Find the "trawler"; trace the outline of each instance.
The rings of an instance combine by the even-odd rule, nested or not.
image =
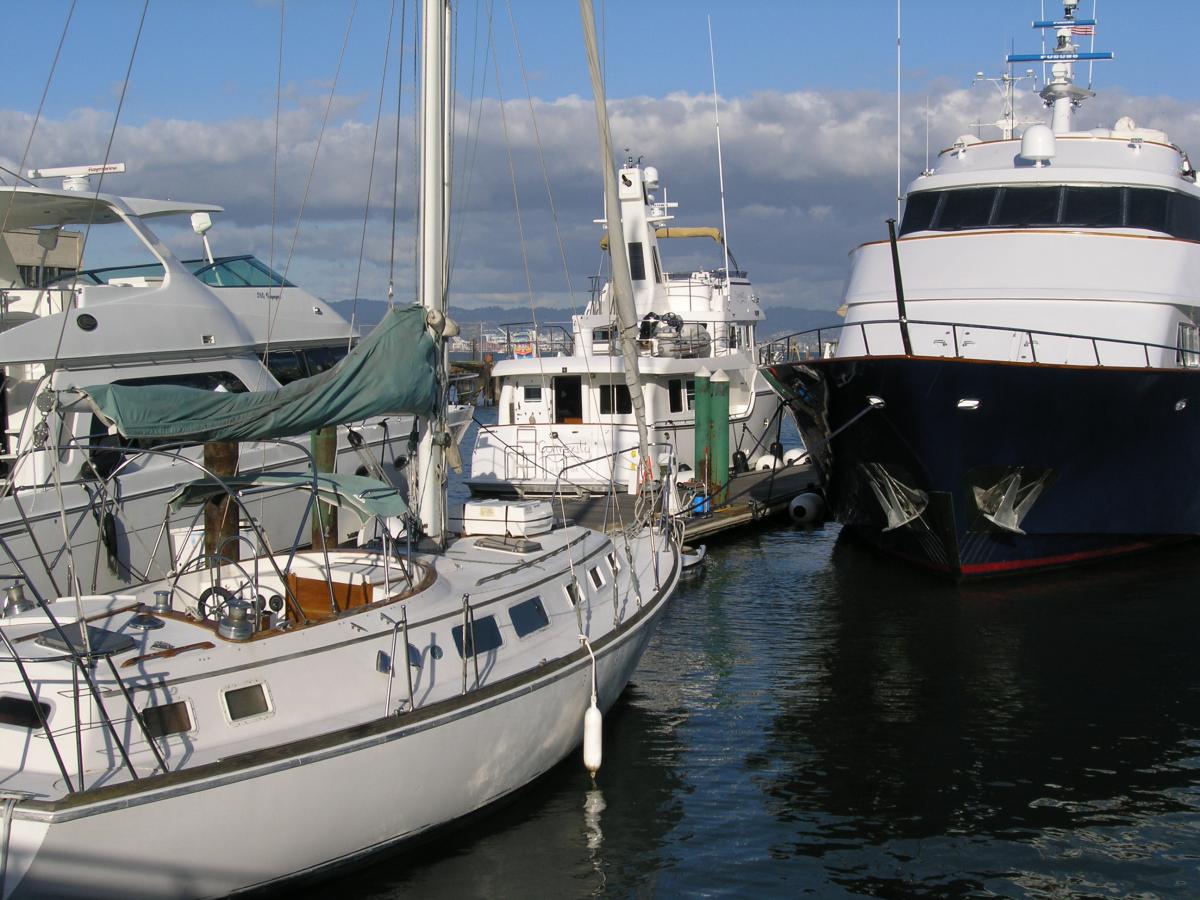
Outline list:
[[[1200,533],[1200,495],[1187,488],[1199,459],[1193,438],[1200,433],[1200,189],[1187,154],[1163,132],[1123,116],[1111,127],[1079,129],[1073,114],[1093,93],[1076,82],[1078,63],[1111,58],[1111,53],[1082,50],[1076,42],[1096,25],[1067,0],[1061,18],[1033,23],[1054,38],[1049,52],[1009,55],[1009,63],[1045,62],[1050,73],[1040,92],[1051,120],[1018,130],[1011,117],[995,141],[964,135],[940,153],[933,168],[910,182],[898,236],[860,246],[852,254],[843,325],[805,335],[812,346],[836,350],[797,360],[798,338],[773,347],[763,371],[788,403],[824,480],[831,509],[849,533],[897,557],[955,577],[999,575],[1068,565],[1120,554]]]
[[[777,438],[781,404],[758,371],[754,346],[765,315],[746,275],[726,249],[723,267],[676,274],[663,269],[659,242],[672,238],[713,239],[724,249],[724,237],[718,228],[670,226],[676,202],[655,198],[661,186],[658,171],[629,159],[619,172],[619,197],[636,308],[638,364],[648,424],[658,442],[670,443],[681,464],[690,468],[695,456],[695,379],[720,374],[729,378],[729,458],[713,464],[713,482],[720,482],[719,472],[745,471],[767,457],[783,457]],[[633,406],[613,315],[613,289],[611,280],[596,290],[584,313],[573,317],[570,328],[541,324],[510,326],[506,333],[509,358],[497,363],[492,372],[498,384],[498,423],[478,429],[467,484],[474,495],[484,496],[606,493],[614,483],[622,487],[639,472]]]

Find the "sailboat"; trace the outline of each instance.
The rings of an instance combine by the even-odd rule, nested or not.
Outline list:
[[[242,560],[218,543],[202,565],[124,594],[41,596],[31,584],[22,598],[14,587],[0,625],[0,760],[0,897],[59,895],[98,897],[210,897],[257,890],[320,874],[416,839],[507,797],[551,768],[584,741],[588,768],[600,765],[599,718],[623,690],[666,607],[681,571],[677,530],[657,513],[617,537],[521,514],[471,522],[458,537],[448,534],[445,501],[445,340],[454,327],[445,317],[445,149],[448,6],[429,3],[423,21],[421,304],[395,308],[337,367],[274,392],[228,395],[173,386],[99,385],[54,393],[49,417],[84,402],[128,439],[261,440],[386,410],[420,416],[426,423],[409,504],[395,487],[356,475],[246,471],[220,477],[181,457],[200,477],[180,485],[162,522],[227,495],[254,529],[254,500],[270,492],[307,488],[309,515],[328,504],[379,526],[379,543],[353,548],[326,546]]]

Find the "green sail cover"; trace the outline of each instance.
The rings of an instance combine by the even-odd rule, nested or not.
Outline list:
[[[100,385],[82,389],[97,414],[126,438],[201,441],[255,441],[299,436],[325,426],[349,423],[372,416],[390,414],[431,415],[437,402],[436,357],[435,343],[425,326],[425,310],[419,306],[392,307],[381,323],[332,369],[310,378],[297,380],[277,390],[232,394],[185,387]]]
[[[204,478],[182,484],[171,497],[169,504],[175,511],[188,504],[196,504],[225,493],[227,488],[236,491],[258,488],[290,488],[311,490],[315,487],[319,498],[327,503],[354,512],[363,523],[373,516],[383,519],[403,516],[409,509],[400,493],[395,487],[365,476],[342,474],[252,470],[221,478]]]

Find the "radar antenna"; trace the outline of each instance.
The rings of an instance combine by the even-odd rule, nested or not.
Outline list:
[[[1009,54],[1005,60],[1009,63],[1051,62],[1050,78],[1039,93],[1046,105],[1052,109],[1052,128],[1055,135],[1071,131],[1072,112],[1085,100],[1093,96],[1095,92],[1074,84],[1074,63],[1081,61],[1111,60],[1115,57],[1112,52],[1081,52],[1073,39],[1082,36],[1094,36],[1095,18],[1085,19],[1075,18],[1079,0],[1063,0],[1064,13],[1062,19],[1033,21],[1032,25],[1035,29],[1054,30],[1057,42],[1051,51],[1034,54]]]

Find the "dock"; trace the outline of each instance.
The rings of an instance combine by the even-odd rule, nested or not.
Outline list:
[[[735,476],[730,484],[729,503],[705,515],[685,515],[685,540],[692,543],[720,535],[727,535],[737,529],[787,512],[790,501],[803,492],[820,489],[816,471],[809,464],[797,464],[770,471],[754,471]],[[566,498],[554,501],[556,514],[560,510],[581,525],[598,530],[614,531],[633,520],[635,497],[625,493],[615,495],[599,495],[581,498]]]

